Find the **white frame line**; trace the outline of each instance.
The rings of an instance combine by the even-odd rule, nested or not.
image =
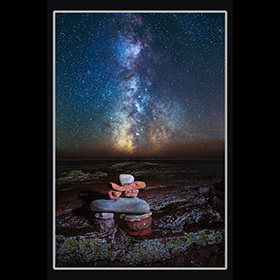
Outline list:
[[[191,10],[183,11],[171,10],[159,11],[155,10],[151,11],[132,10],[96,10],[54,10],[53,13],[53,84],[53,138],[52,142],[53,148],[53,179],[53,228],[53,270],[134,270],[132,269],[141,270],[228,270],[228,183],[227,181],[228,177],[227,170],[228,166],[227,162],[228,158],[227,115],[228,107],[228,100],[227,96],[228,92],[228,71],[227,67],[228,61],[228,25],[227,10]],[[55,188],[56,166],[56,113],[56,102],[55,104],[56,90],[55,84],[56,82],[56,78],[55,74],[56,70],[55,64],[56,58],[56,50],[55,46],[56,42],[55,17],[56,13],[224,13],[225,15],[225,171],[225,218],[225,267],[154,267],[116,267],[55,267],[55,236],[56,238],[55,229]]]

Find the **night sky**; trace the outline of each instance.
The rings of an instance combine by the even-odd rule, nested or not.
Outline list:
[[[55,142],[57,155],[67,156],[203,156],[224,154],[225,131],[225,13],[219,13],[68,13],[58,12],[54,15],[56,21],[55,30]]]

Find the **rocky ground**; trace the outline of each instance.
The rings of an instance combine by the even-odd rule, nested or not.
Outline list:
[[[57,160],[56,167],[56,230],[56,267],[224,267],[225,263],[225,200],[224,177],[224,163],[223,158],[214,158],[210,159],[189,160],[171,159],[143,159],[85,160],[75,161]],[[95,199],[108,199],[108,182],[118,182],[119,173],[132,174],[137,181],[143,181],[147,184],[146,188],[140,190],[138,197],[148,202],[152,212],[152,230],[144,236],[129,236],[122,226],[119,215],[115,214],[114,221],[105,231],[101,232],[96,229],[93,222],[93,213],[88,206]]]

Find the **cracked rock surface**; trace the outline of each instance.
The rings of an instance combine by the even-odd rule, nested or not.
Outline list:
[[[222,159],[216,159],[184,160],[148,159],[126,160],[122,159],[57,161],[56,168],[55,204],[56,216],[56,230],[55,259],[56,267],[225,267],[225,214],[224,163]],[[139,192],[138,198],[144,200],[149,204],[152,215],[152,222],[147,218],[147,227],[142,235],[129,235],[123,226],[124,218],[119,212],[102,224],[101,222],[97,224],[95,215],[90,209],[91,202],[98,199],[109,199],[108,192],[108,182],[116,182],[120,173],[133,175],[137,181],[144,181],[147,186]],[[102,226],[103,230],[97,228]]]

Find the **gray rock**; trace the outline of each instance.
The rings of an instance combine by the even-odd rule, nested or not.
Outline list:
[[[115,226],[115,224],[114,219],[103,219],[95,218],[93,221],[94,228],[98,231],[101,232],[107,232]],[[109,214],[111,214],[110,212]]]
[[[134,176],[133,176],[130,174],[120,174],[119,176],[119,180],[122,186],[133,183],[134,181]]]
[[[113,219],[114,217],[114,213],[107,213],[97,212],[99,213],[95,213],[95,218],[106,220],[107,219]]]
[[[142,214],[150,212],[150,208],[149,204],[145,201],[136,197],[132,198],[128,198],[108,199],[104,199],[94,200],[90,205],[90,209],[95,212],[124,213],[138,214]]]

